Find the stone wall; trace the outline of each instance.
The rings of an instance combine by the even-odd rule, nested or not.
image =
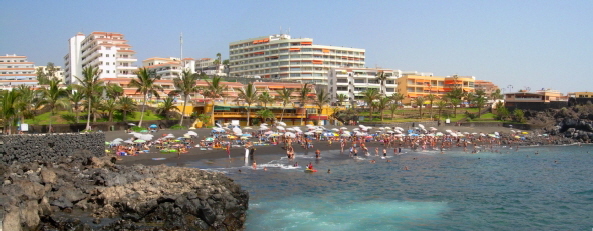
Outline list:
[[[46,162],[52,162],[62,157],[70,156],[74,154],[81,155],[88,157],[94,156],[97,157],[105,155],[105,149],[104,145],[105,139],[105,134],[101,133],[89,133],[85,134],[73,133],[56,133],[52,134],[32,134],[10,135],[0,135],[0,162],[8,164],[15,162],[24,163],[37,161]]]
[[[137,125],[139,121],[130,121],[128,122],[92,122],[91,125],[93,131],[109,131],[113,130],[118,131],[129,129],[131,126],[127,123],[133,123]],[[64,133],[73,132],[78,132],[83,131],[86,127],[86,123],[80,123],[76,124],[56,124],[52,125],[54,132]],[[164,129],[179,124],[179,120],[149,120],[147,121],[143,121],[143,127],[147,127],[152,124],[156,124]],[[49,126],[47,125],[29,125],[29,133],[47,133]],[[190,119],[184,119],[183,126],[188,127],[195,121]]]

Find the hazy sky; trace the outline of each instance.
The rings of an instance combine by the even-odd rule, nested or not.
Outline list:
[[[0,54],[12,54],[25,55],[37,65],[44,65],[50,61],[63,66],[63,58],[68,49],[67,40],[78,32],[89,33],[93,31],[122,32],[137,54],[138,61],[155,56],[166,57],[179,55],[179,34],[184,33],[184,57],[213,57],[219,52],[227,59],[229,42],[278,33],[289,28],[291,36],[313,38],[316,44],[366,48],[366,66],[430,72],[440,76],[457,74],[474,76],[478,79],[489,80],[503,88],[513,85],[513,91],[528,87],[532,90],[547,88],[557,89],[565,93],[571,91],[593,91],[593,81],[589,79],[593,71],[593,1],[499,1],[418,1],[328,1],[324,0],[278,1],[114,1],[110,0],[92,1],[40,1],[2,1],[0,9]]]

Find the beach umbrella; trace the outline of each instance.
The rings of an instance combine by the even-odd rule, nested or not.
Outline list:
[[[222,125],[218,123],[216,123],[216,126],[220,128],[222,128]]]
[[[285,130],[290,131],[297,131],[293,128],[288,128]]]
[[[263,134],[268,135],[274,133],[273,131],[267,131]]]
[[[145,134],[138,133],[134,133],[132,134],[135,138],[139,138],[143,136]]]
[[[468,132],[463,132],[463,134],[471,134]]]
[[[345,127],[341,127],[340,130],[347,130],[347,128]]]
[[[208,137],[204,140],[207,141],[214,141],[214,138],[212,137]]]
[[[240,139],[244,140],[248,139],[248,137],[241,137]]]
[[[228,136],[229,139],[235,139],[238,137],[236,136]]]
[[[400,130],[396,130],[392,131],[387,131],[391,133],[402,134],[402,131]]]
[[[323,133],[323,131],[321,130],[316,130],[315,133]]]
[[[423,129],[426,127],[422,124],[418,124],[418,128],[419,127]]]
[[[252,137],[252,135],[250,134],[243,134],[240,136],[245,137]]]
[[[283,126],[287,126],[285,122],[277,122],[278,125]]]
[[[386,131],[386,133],[391,134],[392,134],[396,132],[394,131],[389,130],[391,131]],[[397,134],[401,134],[401,133],[398,129],[397,132],[400,132]]]
[[[170,134],[170,135],[165,136],[164,138],[170,139],[171,138],[176,138],[174,136]]]
[[[146,135],[145,135],[138,137],[139,139],[144,140],[152,140],[153,138],[153,136],[148,134]]]
[[[106,145],[112,144],[111,143],[106,141],[105,144]]]
[[[441,132],[438,132],[434,135],[438,136],[442,136],[445,135]]]
[[[357,128],[355,128],[351,130],[355,131],[359,131],[361,129]]]
[[[143,143],[147,141],[140,139],[136,139],[138,140],[134,140],[134,143]]]
[[[133,144],[135,143],[131,140],[127,140],[123,142],[129,144]]]
[[[264,123],[260,124],[260,126],[268,126],[268,124],[267,123]]]
[[[527,132],[523,132],[520,134],[530,134]]]
[[[268,135],[271,137],[276,137],[280,135],[281,134],[275,133]]]
[[[334,128],[330,130],[335,131],[336,131],[336,132],[340,130],[336,128]]]
[[[121,144],[121,141],[113,141],[112,140],[111,145],[117,145]]]
[[[251,127],[245,127],[243,129],[249,130],[254,128]]]
[[[306,132],[303,134],[308,135],[314,135],[314,133],[312,132]]]
[[[390,127],[385,127],[386,130],[392,130],[392,128]]]
[[[452,130],[446,130],[447,133],[453,133]]]
[[[117,138],[112,141],[114,142],[119,141],[123,141],[123,139],[121,138]]]
[[[193,131],[189,131],[185,134],[189,134],[191,136],[197,136],[197,133]]]
[[[192,137],[188,134],[184,134],[184,138],[188,139]]]
[[[155,124],[152,124],[148,127],[151,128],[157,128],[159,127]]]
[[[258,130],[263,131],[270,129],[267,127],[259,127],[261,128]]]
[[[499,132],[494,132],[495,135],[498,136],[500,135]]]
[[[395,130],[405,130],[401,127],[394,127]]]
[[[139,132],[144,133],[148,133],[150,131],[146,130],[142,130]]]
[[[238,134],[236,133],[242,133],[242,130],[240,128],[236,127],[232,129],[234,133]]]
[[[349,137],[352,135],[345,133],[340,135],[342,136],[340,137]]]
[[[279,130],[284,130],[286,129],[282,126],[277,126],[276,128]]]

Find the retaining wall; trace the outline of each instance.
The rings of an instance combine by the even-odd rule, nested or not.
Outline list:
[[[14,162],[20,162],[22,163],[35,161],[48,162],[55,162],[57,159],[75,154],[87,157],[95,156],[97,157],[105,155],[105,134],[101,133],[88,133],[84,134],[74,133],[56,133],[52,134],[30,134],[8,135],[0,135],[0,161],[6,164],[10,164]]]

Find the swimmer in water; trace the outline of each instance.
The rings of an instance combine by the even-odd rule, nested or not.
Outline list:
[[[255,171],[257,169],[257,165],[255,161],[254,161],[252,165],[252,167]]]
[[[262,170],[267,171],[267,167],[263,167],[265,168]]]
[[[296,163],[292,166],[294,167],[298,167],[298,162],[294,162]]]
[[[404,170],[408,171],[409,169],[409,167],[407,166],[405,166]]]
[[[370,162],[371,164],[375,164],[377,162],[375,160],[371,160]]]
[[[318,159],[320,158],[320,151],[318,148],[315,152],[317,160]]]
[[[329,175],[331,173],[329,168],[327,172]]]
[[[392,161],[388,159],[386,162],[388,162],[388,163]]]

